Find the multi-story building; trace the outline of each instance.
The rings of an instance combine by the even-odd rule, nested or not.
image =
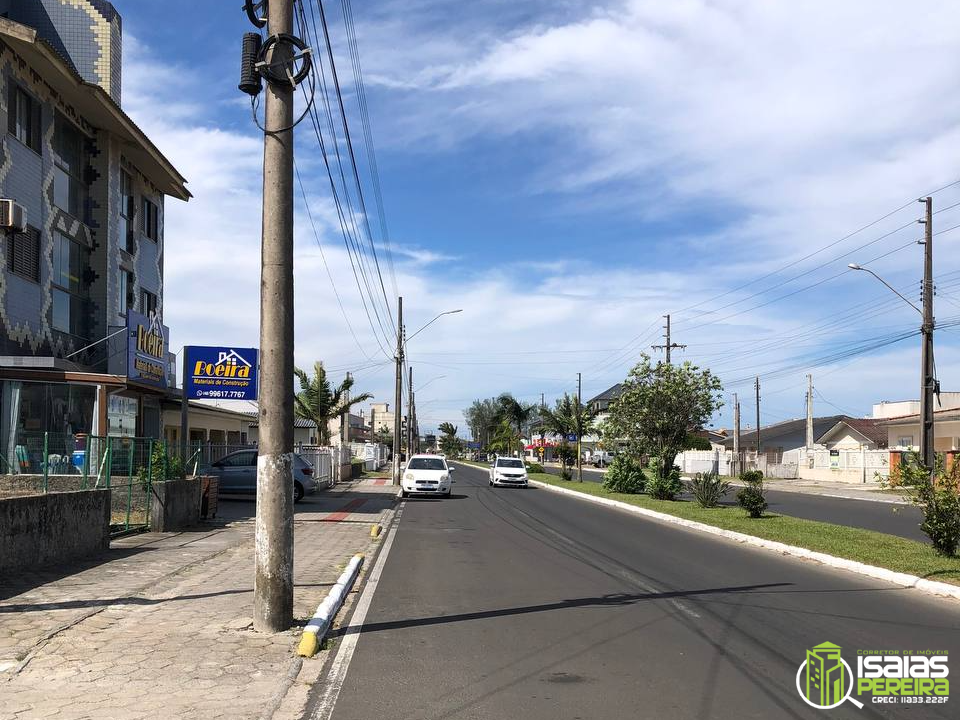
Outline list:
[[[189,199],[184,178],[121,108],[122,20],[112,4],[103,0],[0,0],[0,141],[0,198],[13,200],[26,211],[24,231],[0,230],[0,390],[2,397],[0,456],[19,458],[31,435],[46,433],[66,439],[79,433],[161,436],[161,399],[168,393],[170,366],[168,330],[163,326],[164,198]]]
[[[373,435],[384,432],[392,434],[394,430],[394,413],[389,410],[389,403],[377,402],[370,405],[369,426]]]

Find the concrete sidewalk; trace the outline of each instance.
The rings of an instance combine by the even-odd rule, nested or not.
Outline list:
[[[253,632],[253,501],[221,501],[221,520],[190,532],[138,535],[116,541],[105,556],[68,567],[23,574],[12,581],[0,580],[0,719],[268,718],[282,705],[277,717],[298,717],[298,698],[306,699],[306,689],[296,687],[317,679],[321,657],[303,663],[294,655],[299,628],[272,636]],[[295,617],[300,625],[309,618],[353,553],[376,551],[370,525],[391,522],[396,491],[382,480],[368,479],[338,485],[295,506]]]

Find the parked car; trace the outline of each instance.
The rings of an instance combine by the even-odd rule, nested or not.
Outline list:
[[[599,468],[609,465],[615,457],[613,453],[602,451],[596,451],[589,457],[588,462]]]
[[[208,473],[219,477],[219,494],[256,494],[257,480],[257,458],[258,454],[256,449],[247,449],[230,453],[212,463]],[[294,501],[298,502],[307,494],[314,493],[319,489],[312,464],[298,454],[294,453],[293,468]]]
[[[443,456],[422,454],[411,456],[404,469],[401,480],[401,496],[432,494],[450,495],[452,482],[450,475],[455,469],[449,466]]]
[[[505,457],[497,457],[490,469],[489,480],[489,486],[503,486],[528,487],[528,478],[525,464],[522,459]]]

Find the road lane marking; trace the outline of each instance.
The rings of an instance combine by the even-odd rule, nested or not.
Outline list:
[[[350,621],[351,632],[343,636],[336,655],[327,674],[327,683],[323,696],[317,704],[312,716],[312,720],[328,720],[332,715],[356,648],[362,628],[392,546],[406,502],[401,502],[380,552],[367,580]]]

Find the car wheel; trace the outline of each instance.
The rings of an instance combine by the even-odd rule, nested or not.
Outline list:
[[[300,502],[304,496],[304,490],[303,486],[299,481],[295,481],[295,485],[294,500],[295,503]]]

